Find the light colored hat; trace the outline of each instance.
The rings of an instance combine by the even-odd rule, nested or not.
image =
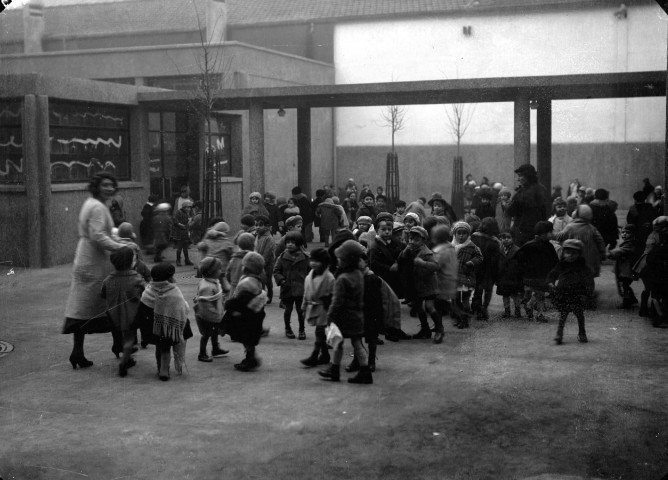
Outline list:
[[[118,237],[121,238],[127,238],[136,239],[136,236],[134,232],[132,224],[128,222],[124,222],[119,225],[118,230]]]
[[[423,227],[417,226],[416,227],[412,227],[409,232],[411,234],[417,234],[421,236],[424,240],[428,240],[428,235],[427,231]]]
[[[223,233],[227,233],[231,230],[230,229],[229,225],[225,222],[218,222],[213,226],[213,230]]]
[[[565,251],[565,249],[570,249],[577,250],[581,252],[583,250],[584,246],[583,242],[577,239],[567,239],[562,243],[562,247]]]
[[[407,218],[411,218],[415,220],[415,221],[418,225],[421,223],[419,215],[413,212],[409,212],[404,216],[404,220]]]
[[[157,212],[167,212],[171,211],[171,207],[172,208],[170,204],[165,202],[166,203],[161,203],[155,206],[154,209]]]
[[[467,222],[461,221],[459,221],[454,224],[452,228],[452,232],[455,233],[459,230],[462,229],[466,230],[470,235],[471,231],[471,227]]]
[[[369,225],[373,224],[371,217],[367,216],[361,216],[357,219],[357,223],[359,224],[362,223],[369,224]]]
[[[249,196],[249,198],[257,198],[261,200],[262,199],[262,195],[258,192],[252,192]]]

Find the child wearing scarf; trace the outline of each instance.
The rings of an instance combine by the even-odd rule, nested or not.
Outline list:
[[[470,298],[476,284],[476,278],[475,271],[478,265],[482,263],[483,259],[481,251],[471,240],[471,227],[467,222],[460,221],[453,224],[453,238],[452,243],[456,250],[458,265],[458,281],[456,301],[455,302],[458,308],[463,311],[454,326],[461,329],[469,327],[469,323],[471,311],[470,304]]]
[[[255,353],[263,332],[262,323],[265,316],[264,308],[267,298],[264,276],[264,258],[256,252],[248,252],[242,259],[242,276],[231,298],[225,302],[225,312],[224,323],[227,331],[233,341],[237,341],[243,344],[245,349],[245,358],[239,363],[234,365],[235,369],[245,372],[253,370],[259,366],[260,362]]]
[[[156,345],[156,358],[159,378],[163,381],[169,381],[170,374],[171,350],[174,354],[174,366],[177,373],[181,375],[185,356],[186,340],[192,336],[187,317],[189,307],[180,290],[175,284],[174,277],[175,267],[167,263],[159,263],[151,269],[152,280],[143,293],[137,315],[137,319],[142,330],[142,338]]]
[[[218,341],[218,330],[220,326],[223,314],[223,292],[219,279],[221,275],[222,263],[217,258],[207,257],[200,262],[200,270],[203,278],[200,280],[194,302],[194,308],[196,316],[196,322],[201,335],[198,361],[207,362],[213,362],[212,358],[222,357],[229,352],[220,348]],[[211,339],[212,347],[211,358],[207,352],[207,343]]]

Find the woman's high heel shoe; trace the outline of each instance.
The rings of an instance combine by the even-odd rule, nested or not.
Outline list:
[[[83,355],[79,357],[71,355],[69,359],[70,362],[74,370],[75,369],[76,369],[78,365],[80,368],[87,368],[92,366],[93,362],[86,359]]]

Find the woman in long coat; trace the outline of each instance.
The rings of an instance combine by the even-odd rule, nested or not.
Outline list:
[[[124,245],[113,240],[111,236],[113,221],[106,202],[112,198],[117,188],[117,182],[114,176],[104,171],[93,176],[88,187],[92,196],[85,201],[79,214],[78,227],[79,240],[75,255],[71,286],[67,302],[62,333],[73,334],[74,344],[70,359],[73,368],[92,367],[93,363],[84,357],[84,339],[86,333],[104,333],[112,331],[105,312],[105,302],[101,295],[103,281],[112,269],[109,257],[111,252],[123,248]]]

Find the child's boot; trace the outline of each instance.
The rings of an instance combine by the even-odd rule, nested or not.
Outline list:
[[[563,342],[563,335],[564,327],[565,326],[560,323],[558,327],[557,333],[555,338],[554,339],[554,340],[557,345],[561,345]]]
[[[504,313],[502,314],[502,318],[510,318],[511,316],[511,311],[510,306],[505,306],[504,309]],[[516,310],[517,312],[517,309]]]
[[[321,345],[321,352],[318,358],[317,363],[319,365],[325,365],[329,364],[330,360],[330,355],[326,345]]]
[[[285,327],[285,333],[286,337],[290,339],[294,339],[296,338],[294,333],[291,327],[289,319],[284,319]]]
[[[328,380],[334,382],[340,382],[340,365],[330,364],[328,368],[322,371],[317,372],[324,380]]]
[[[582,332],[578,334],[578,341],[581,343],[588,343],[588,341],[587,336],[585,332]]]
[[[357,357],[353,357],[353,359],[351,362],[345,369],[346,372],[354,372],[359,371],[360,367],[360,365],[357,359]]]
[[[368,366],[361,366],[359,372],[353,377],[348,379],[348,383],[361,384],[372,384],[373,382],[372,374]]]
[[[310,356],[304,359],[300,360],[300,363],[307,367],[314,367],[318,365],[318,355],[320,350],[320,346],[316,346]]]
[[[209,363],[213,361],[211,357],[208,356],[206,347],[208,342],[208,337],[201,337],[200,342],[200,351],[198,357],[198,361],[205,362]]]
[[[227,350],[223,350],[225,349],[220,348],[219,342],[219,338],[218,333],[216,333],[211,337],[212,345],[212,355],[210,355],[214,358],[219,358],[224,356],[228,354],[230,352]]]

